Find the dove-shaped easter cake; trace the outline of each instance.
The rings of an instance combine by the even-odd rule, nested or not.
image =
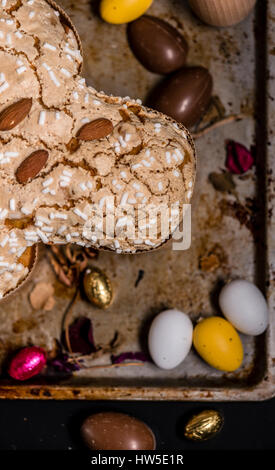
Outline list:
[[[182,217],[182,205],[190,202],[194,184],[196,160],[194,146],[189,133],[182,125],[159,113],[142,106],[138,100],[109,96],[88,86],[80,75],[82,63],[81,45],[77,33],[66,14],[53,2],[42,0],[0,0],[0,250],[0,297],[4,296],[18,286],[28,275],[29,268],[20,261],[27,248],[40,242],[47,244],[62,244],[71,243],[124,253],[138,253],[152,250],[160,246],[171,236],[177,225],[172,223],[164,233],[160,226],[160,217],[156,216],[149,224],[156,227],[152,234],[146,232],[146,223],[140,223],[138,217],[145,221],[145,215],[148,208],[166,205],[174,208],[172,214]],[[110,233],[106,223],[108,210],[112,217],[114,232]],[[125,227],[132,229],[132,236],[125,236]]]

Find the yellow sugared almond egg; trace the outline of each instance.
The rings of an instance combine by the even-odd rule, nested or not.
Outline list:
[[[200,321],[195,327],[193,335],[193,343],[196,350],[201,357],[211,366],[219,370],[230,372],[234,371],[241,366],[243,359],[243,348],[241,340],[235,328],[226,320],[220,317],[214,316]]]
[[[120,24],[127,23],[133,21],[143,15],[151,5],[153,2],[153,0],[101,0],[100,9],[100,14],[103,20],[109,23],[114,24]]]

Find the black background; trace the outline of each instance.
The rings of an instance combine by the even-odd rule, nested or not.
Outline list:
[[[262,402],[213,403],[175,402],[119,402],[66,401],[0,401],[0,451],[7,450],[57,450],[84,449],[79,434],[80,426],[84,418],[93,413],[106,410],[118,411],[130,414],[146,422],[153,430],[156,436],[158,450],[260,450],[275,449],[275,399]],[[225,422],[223,429],[215,438],[206,442],[195,443],[188,441],[182,436],[184,424],[190,415],[200,410],[209,408],[219,410],[223,413]]]

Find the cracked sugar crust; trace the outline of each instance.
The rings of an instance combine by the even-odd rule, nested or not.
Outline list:
[[[4,295],[16,287],[28,274],[28,268],[20,263],[20,258],[28,246],[41,242],[46,244],[71,243],[124,253],[135,253],[154,249],[164,243],[175,230],[182,215],[182,204],[190,202],[195,178],[195,152],[192,140],[187,130],[169,118],[142,106],[138,100],[108,96],[86,85],[80,74],[82,59],[79,42],[73,28],[69,28],[61,10],[43,0],[0,0],[0,114],[10,106],[23,99],[32,98],[31,109],[27,116],[11,129],[0,131],[0,296]],[[17,176],[18,170],[30,155],[41,150],[46,156],[44,164],[36,174],[22,182]],[[78,132],[88,123],[104,119],[112,124],[112,130],[104,137],[93,140],[83,140]],[[160,232],[160,214],[153,215],[154,207],[166,206],[171,208],[168,226]],[[106,219],[106,209],[114,215],[115,236],[110,232]],[[128,236],[123,236],[126,227]],[[148,223],[148,209],[151,217]]]

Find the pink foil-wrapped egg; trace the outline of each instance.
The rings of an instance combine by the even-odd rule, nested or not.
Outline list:
[[[41,372],[44,367],[46,363],[46,353],[43,349],[39,347],[34,346],[32,347],[27,347],[19,351],[13,358],[9,366],[8,372],[11,377],[17,380],[23,381],[35,376]]]

